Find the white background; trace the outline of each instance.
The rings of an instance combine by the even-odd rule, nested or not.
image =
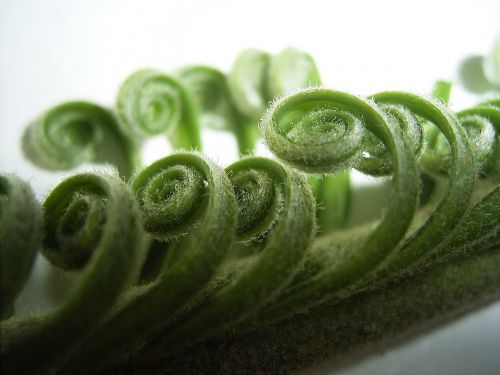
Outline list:
[[[41,199],[65,176],[72,172],[50,173],[38,170],[24,160],[20,151],[19,139],[25,125],[47,107],[69,99],[86,99],[112,106],[119,85],[129,73],[140,67],[155,67],[168,72],[184,64],[206,63],[227,71],[240,50],[251,46],[277,53],[287,45],[302,48],[314,56],[326,86],[366,95],[383,90],[406,90],[427,94],[436,78],[456,80],[459,63],[468,55],[488,53],[496,34],[500,32],[500,1],[451,2],[425,1],[285,1],[113,1],[36,1],[0,0],[0,171],[16,173],[29,180]],[[497,303],[462,320],[383,354],[376,355],[341,373],[346,374],[489,374],[498,371],[500,362],[500,307]],[[235,159],[236,150],[230,135],[206,132],[206,153],[224,166]],[[163,138],[151,141],[145,153],[146,161],[154,160],[169,151]],[[466,93],[459,85],[452,94],[451,107],[458,109],[479,99]],[[329,373],[328,365],[317,371]]]

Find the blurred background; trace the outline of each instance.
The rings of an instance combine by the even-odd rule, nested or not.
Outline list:
[[[112,107],[118,87],[127,76],[138,68],[151,67],[170,72],[186,64],[204,63],[228,71],[238,53],[244,48],[253,47],[275,53],[290,45],[305,50],[314,57],[326,86],[365,96],[382,90],[403,90],[428,95],[436,79],[447,79],[455,83],[451,96],[451,108],[458,110],[495,94],[482,80],[480,68],[481,57],[489,54],[500,31],[500,1],[451,2],[352,1],[342,2],[309,0],[280,2],[254,0],[245,2],[216,0],[208,1],[143,1],[0,0],[0,172],[13,172],[30,181],[40,200],[63,178],[75,171],[57,173],[38,170],[23,158],[20,146],[21,134],[26,125],[44,110],[62,101],[84,99]],[[338,373],[348,374],[497,374],[500,363],[500,303],[496,303],[437,330],[392,349],[380,352]],[[236,146],[230,134],[205,130],[203,135],[206,154],[224,166],[237,158]],[[43,305],[44,295],[35,275],[19,303],[21,310]],[[148,142],[144,150],[144,161],[148,163],[168,153],[170,149],[165,137],[157,137]],[[327,362],[309,371],[320,374],[333,373]],[[261,145],[256,153],[268,155]],[[88,164],[85,169],[103,168]],[[355,182],[363,183],[359,177]]]

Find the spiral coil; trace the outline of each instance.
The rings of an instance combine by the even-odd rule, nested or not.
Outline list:
[[[235,330],[256,329],[261,325],[274,324],[321,303],[339,303],[356,294],[423,271],[427,268],[457,258],[498,249],[500,241],[500,132],[500,102],[496,99],[453,114],[442,102],[405,92],[383,92],[364,98],[331,89],[312,87],[274,101],[258,124],[264,141],[280,161],[248,156],[223,169],[196,152],[178,151],[137,172],[127,183],[115,175],[84,173],[66,179],[49,194],[41,210],[27,184],[9,175],[0,175],[0,253],[2,261],[2,315],[1,358],[5,371],[79,373],[97,371],[131,360],[141,364],[159,361],[203,340]],[[99,143],[100,132],[115,132],[118,126],[127,134],[138,139],[177,127],[176,144],[186,148],[200,147],[198,125],[201,119],[238,132],[242,117],[257,118],[272,97],[298,84],[284,80],[289,74],[281,67],[297,57],[297,50],[287,50],[273,60],[267,54],[250,50],[242,55],[228,81],[218,71],[200,67],[184,68],[174,78],[150,69],[137,72],[125,82],[118,96],[118,124],[106,110],[86,102],[59,106],[31,124],[23,137],[31,153],[50,151],[39,163],[49,168],[68,168],[92,158],[93,140]],[[315,197],[302,171],[315,174],[348,173],[353,167],[370,176],[391,176],[392,185],[386,207],[378,220],[361,227],[317,233]],[[26,280],[37,249],[56,267],[82,272],[82,278],[62,304],[49,312],[33,316],[11,315],[13,302]],[[429,202],[419,203],[423,173],[433,176],[438,186]],[[238,76],[246,72],[248,60],[257,62],[246,88],[235,88]],[[301,55],[308,68],[298,80],[320,80],[309,55]],[[77,137],[82,146],[63,164],[55,163]],[[202,101],[211,86],[221,95],[212,101]],[[263,87],[262,75],[269,69],[276,78]],[[228,102],[229,91],[243,90],[239,101]],[[125,155],[137,147],[119,137]],[[131,156],[125,174],[133,171]],[[31,361],[21,361],[29,354]]]

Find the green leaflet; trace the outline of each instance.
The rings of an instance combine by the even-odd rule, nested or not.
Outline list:
[[[67,102],[53,107],[33,121],[25,130],[22,141],[23,152],[30,161],[39,167],[50,170],[65,170],[73,168],[85,162],[109,162],[116,166],[121,175],[127,178],[135,171],[139,163],[138,151],[130,139],[123,135],[116,120],[110,111],[98,105],[87,102],[80,101],[76,102]]]
[[[258,120],[266,108],[271,98],[267,85],[267,73],[270,59],[270,55],[265,52],[253,49],[249,49],[242,52],[237,58],[229,75],[228,81],[230,90],[237,107],[242,113],[251,118]]]

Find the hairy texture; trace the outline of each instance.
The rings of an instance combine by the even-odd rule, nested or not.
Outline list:
[[[76,102],[67,102],[53,107],[33,121],[25,130],[22,141],[23,152],[32,163],[44,169],[53,170],[67,170],[78,166],[85,162],[111,163],[117,167],[120,175],[127,178],[132,174],[139,164],[138,152],[132,141],[122,133],[116,120],[110,111],[98,105],[87,102],[80,101]]]
[[[305,88],[319,85],[321,81],[315,62],[309,54],[293,48],[288,48],[273,56],[267,53],[253,49],[244,50],[236,59],[228,79],[229,87],[237,107],[245,116],[256,121],[261,118],[270,102],[280,97]],[[332,229],[339,228],[346,225],[350,192],[349,173],[345,171],[334,177],[326,175],[310,178],[309,182],[318,205],[316,217],[320,233],[325,233]]]
[[[214,68],[202,65],[185,67],[176,71],[175,75],[189,92],[193,98],[199,113],[201,125],[220,130],[228,130],[234,133],[237,141],[240,155],[251,154],[254,150],[257,139],[257,121],[265,111],[270,101],[280,96],[302,88],[318,85],[320,81],[319,74],[313,59],[309,54],[293,48],[289,48],[272,57],[266,52],[251,49],[243,51],[236,60],[231,71],[226,78],[225,74]]]
[[[180,81],[173,77],[156,70],[144,69],[134,73],[123,83],[118,92],[116,105],[119,120],[124,132],[139,143],[146,138],[154,135],[167,134],[175,148],[194,149],[201,149],[201,142],[199,126],[199,116],[197,108],[192,97]]]
[[[176,322],[175,326],[163,331],[160,337],[154,341],[155,350],[151,349],[151,345],[138,355],[141,361],[155,360],[170,353],[244,321],[257,311],[270,303],[275,295],[288,284],[291,278],[302,264],[304,255],[313,237],[314,231],[314,205],[312,195],[304,178],[295,172],[269,159],[254,157],[243,159],[229,166],[226,170],[233,184],[238,204],[238,217],[237,238],[247,244],[238,254],[231,254],[223,269],[222,278],[223,287],[205,291],[205,295],[201,303],[184,317]],[[230,283],[223,281],[230,273]]]
[[[148,363],[128,361],[112,368],[103,374],[135,374],[152,373],[193,375],[198,374],[286,374],[314,369],[319,373],[335,371],[338,367],[356,362],[370,353],[377,355],[382,351],[429,330],[493,301],[500,296],[500,252],[491,249],[479,256],[469,257],[445,264],[438,264],[424,274],[385,285],[375,290],[359,293],[334,304],[322,304],[273,325],[256,325],[252,331],[231,331],[165,358],[161,361]]]
[[[43,206],[43,239],[40,246],[38,207],[28,186],[10,175],[0,175],[0,232],[2,279],[1,361],[5,373],[62,373],[66,374],[163,372],[170,373],[284,373],[310,365],[317,359],[347,356],[426,327],[498,297],[500,284],[500,163],[500,103],[497,98],[455,113],[446,107],[452,85],[438,80],[431,99],[405,92],[381,92],[366,98],[317,86],[320,78],[311,56],[291,48],[275,56],[256,50],[243,51],[227,78],[218,70],[203,66],[186,67],[169,76],[154,70],[140,70],[122,85],[116,102],[122,131],[134,141],[133,150],[149,135],[169,133],[176,147],[200,148],[198,124],[235,132],[241,154],[252,150],[255,137],[249,130],[262,115],[259,128],[266,145],[281,161],[247,156],[223,169],[196,152],[178,151],[135,173],[128,184],[114,175],[79,174],[64,181],[50,193]],[[38,140],[36,131],[60,142],[53,148],[43,141],[30,150],[48,149],[50,157],[39,159],[53,168],[57,167],[55,149],[69,150],[73,140],[86,147],[74,149],[87,158],[68,156],[64,165],[92,159],[90,139],[104,131],[83,120],[83,112],[113,120],[107,111],[86,103],[61,105],[71,112],[43,117],[25,132],[25,142]],[[82,276],[72,292],[51,312],[10,317],[14,300],[27,277],[37,247],[55,265],[68,271],[81,271]],[[349,172],[354,168],[369,176],[387,176],[391,184],[381,215],[362,225],[346,227],[350,200]]]
[[[0,313],[2,319],[9,317],[13,312],[13,304],[16,297],[24,285],[30,273],[37,252],[41,245],[41,209],[29,185],[14,175],[0,174],[0,276],[1,280],[0,287]]]
[[[68,178],[52,191],[45,201],[43,219],[44,227],[43,254],[56,265],[72,269],[82,268],[81,280],[74,288],[64,302],[51,311],[38,314],[17,315],[0,323],[1,335],[1,355],[2,369],[7,373],[28,373],[41,372],[54,366],[68,350],[86,335],[92,333],[98,325],[111,311],[117,298],[129,284],[132,276],[136,271],[139,257],[144,241],[141,218],[138,205],[130,188],[117,177],[113,176],[91,174],[85,173]]]
[[[480,169],[481,177],[491,177],[496,178],[500,177],[500,99],[494,99],[479,104],[472,108],[459,111],[457,115],[465,129],[473,147],[473,152],[476,159],[480,164]]]
[[[99,328],[99,335],[84,342],[71,359],[67,361],[67,366],[81,371],[97,366],[112,354],[120,353],[131,346],[142,345],[140,341],[157,330],[178,320],[178,317],[190,309],[192,301],[212,276],[224,258],[234,239],[236,224],[236,204],[230,181],[222,169],[193,153],[175,153],[152,164],[139,173],[131,183],[144,216],[144,227],[152,236],[163,241],[171,241],[157,276],[147,283],[131,290],[120,303],[114,315]]]
[[[418,269],[434,258],[446,256],[446,245],[455,229],[467,215],[482,156],[473,156],[467,134],[457,118],[438,103],[408,93],[388,92],[374,95],[371,101],[340,92],[324,89],[311,89],[279,101],[269,110],[261,123],[263,135],[270,148],[281,158],[297,166],[313,171],[335,170],[350,164],[365,171],[377,174],[388,165],[385,156],[364,151],[365,143],[357,133],[356,121],[363,123],[367,130],[380,139],[390,154],[393,186],[383,218],[373,228],[348,234],[344,237],[332,235],[318,242],[318,247],[313,246],[303,271],[290,287],[262,316],[267,319],[280,318],[295,307],[304,308],[309,304],[317,304],[320,300],[339,299],[389,278]],[[415,156],[420,146],[411,143],[413,138],[404,122],[388,113],[387,106],[397,106],[400,111],[404,108],[419,117],[433,123],[448,141],[450,151],[447,183],[440,201],[414,219],[418,190],[418,173]],[[469,214],[467,223],[490,228],[475,233],[490,233],[491,227],[498,229],[498,203],[493,205],[485,220]],[[422,155],[424,163],[435,156],[429,152]],[[343,127],[340,137],[334,127]],[[310,149],[319,149],[315,158]],[[333,256],[325,249],[336,249]],[[288,147],[293,147],[296,152],[290,152]],[[492,226],[488,220],[494,217]]]
[[[326,89],[311,89],[302,93],[294,95],[275,104],[260,123],[264,138],[268,145],[279,157],[315,172],[324,172],[333,171],[352,165],[361,165],[364,158],[370,162],[371,155],[363,157],[363,138],[365,126],[383,141],[392,157],[393,179],[393,186],[390,199],[383,218],[375,229],[363,239],[359,239],[350,245],[337,252],[335,261],[331,263],[324,263],[325,270],[316,273],[285,294],[282,302],[274,303],[270,310],[279,314],[296,306],[294,301],[300,299],[304,303],[318,302],[325,297],[325,293],[332,293],[347,287],[375,268],[403,238],[416,210],[418,192],[416,160],[412,151],[408,149],[398,126],[392,126],[382,111],[372,102],[344,93]],[[289,144],[296,152],[289,152]],[[341,133],[336,128],[345,130]]]

